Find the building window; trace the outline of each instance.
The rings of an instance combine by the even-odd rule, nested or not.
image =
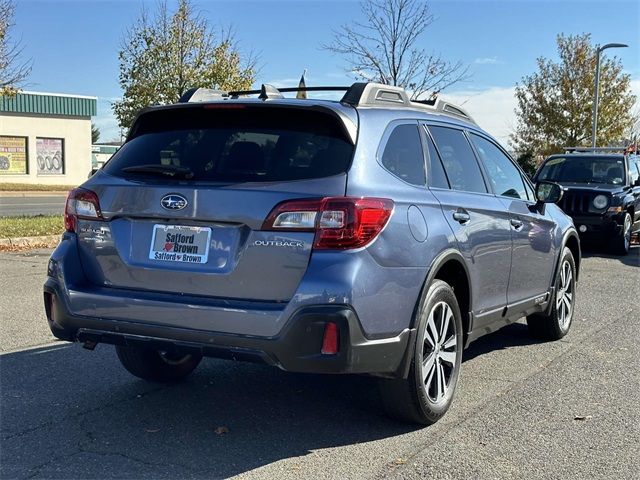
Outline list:
[[[27,155],[27,137],[4,136],[0,136],[0,175],[28,174]]]
[[[38,138],[36,140],[37,175],[65,174],[64,161],[64,140],[57,138]]]

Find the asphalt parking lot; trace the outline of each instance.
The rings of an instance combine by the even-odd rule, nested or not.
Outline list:
[[[590,252],[585,255],[579,286],[576,313],[570,334],[561,341],[541,344],[529,338],[525,324],[519,322],[474,343],[465,353],[461,379],[452,409],[438,424],[425,429],[396,423],[383,417],[372,378],[291,374],[263,366],[206,359],[186,383],[170,386],[150,384],[132,377],[120,366],[112,347],[102,345],[92,352],[64,342],[52,342],[41,307],[41,291],[48,251],[0,254],[0,391],[0,477],[5,478],[218,478],[238,475],[242,478],[427,478],[431,479],[504,478],[638,478],[638,458],[640,454],[640,340],[640,246],[623,259]]]

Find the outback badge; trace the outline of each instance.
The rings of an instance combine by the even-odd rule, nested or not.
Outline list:
[[[186,207],[188,203],[186,198],[181,195],[177,194],[170,194],[163,196],[160,202],[163,208],[169,210],[180,210]]]

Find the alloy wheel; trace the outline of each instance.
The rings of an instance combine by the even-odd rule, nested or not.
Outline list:
[[[423,350],[421,370],[421,377],[429,400],[434,403],[440,403],[445,399],[456,373],[457,364],[456,360],[458,353],[456,324],[451,307],[445,302],[441,301],[434,305],[429,313],[423,336]]]
[[[561,267],[560,274],[560,279],[558,287],[558,291],[556,297],[556,308],[558,315],[559,326],[563,331],[567,328],[572,316],[574,290],[573,285],[573,274],[570,262],[568,260],[564,260]]]
[[[630,247],[631,237],[631,216],[628,214],[625,215],[623,230],[625,251],[628,251]]]

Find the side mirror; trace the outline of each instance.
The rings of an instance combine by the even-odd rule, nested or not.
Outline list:
[[[635,187],[640,187],[640,177],[636,179],[633,185]]]
[[[536,184],[536,196],[538,203],[542,204],[547,203],[556,203],[561,200],[563,193],[563,189],[559,184],[551,182],[542,181]]]

